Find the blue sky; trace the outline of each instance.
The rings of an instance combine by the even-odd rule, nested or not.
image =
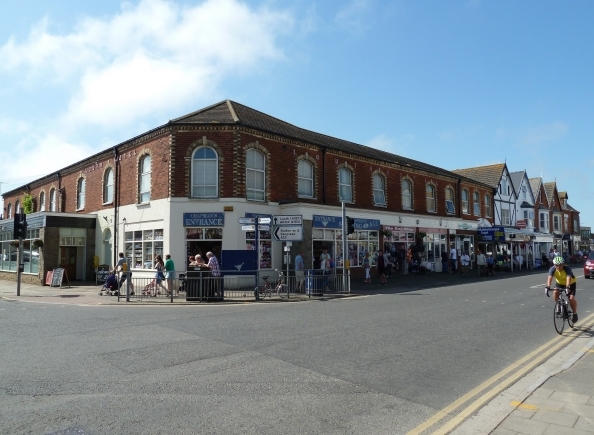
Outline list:
[[[568,191],[569,203],[581,212],[582,225],[594,225],[593,149],[594,129],[594,2],[589,0],[559,1],[425,1],[421,0],[281,1],[230,0],[182,1],[151,0],[84,2],[60,0],[0,2],[0,172],[1,192],[5,192],[185,114],[228,98],[301,127],[385,150],[450,170],[506,161],[511,172],[527,170],[529,176],[557,182],[559,191]]]

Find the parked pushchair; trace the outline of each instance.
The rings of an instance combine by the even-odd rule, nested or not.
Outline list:
[[[106,279],[104,284],[99,293],[100,297],[104,295],[109,296],[111,295],[116,296],[118,295],[118,282],[116,274],[112,270]]]

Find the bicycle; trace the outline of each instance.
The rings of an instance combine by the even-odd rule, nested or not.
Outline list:
[[[277,269],[274,270],[277,271],[279,275],[279,280],[276,286],[275,291],[276,293],[280,298],[289,297],[289,290],[287,284],[285,284],[284,280],[284,276],[283,272]]]
[[[272,290],[270,285],[268,281],[269,276],[262,276],[261,279],[265,282],[255,288],[256,299],[262,298],[263,299],[267,296],[271,298],[272,296]]]
[[[557,333],[561,335],[563,331],[565,322],[567,322],[568,326],[573,329],[574,324],[572,320],[573,313],[566,297],[569,290],[568,288],[562,288],[558,287],[553,290],[559,291],[559,297],[554,307],[554,325]]]

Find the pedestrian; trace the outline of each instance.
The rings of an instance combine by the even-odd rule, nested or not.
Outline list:
[[[155,278],[155,283],[154,288],[157,289],[157,286],[161,288],[168,294],[168,289],[164,286],[163,286],[162,282],[165,277],[164,273],[165,267],[161,255],[157,254],[155,258],[155,267],[156,271]],[[161,292],[157,290],[156,294],[161,294]]]
[[[167,281],[168,294],[170,295],[172,293],[173,289],[173,281],[175,278],[175,266],[170,254],[166,254],[165,259],[165,278]]]
[[[456,273],[457,267],[457,252],[455,247],[453,246],[455,245],[451,245],[450,255],[451,265],[451,269],[452,273]]]
[[[320,268],[321,272],[324,276],[324,283],[325,291],[329,291],[329,276],[331,272],[331,256],[328,252],[326,247],[323,247],[322,251],[324,251],[320,255]]]
[[[119,285],[119,289],[121,289],[124,283],[128,280],[130,287],[130,295],[134,295],[134,286],[131,280],[132,273],[130,271],[130,266],[127,260],[124,256],[124,252],[120,252],[118,261],[114,267],[114,273],[120,272],[121,274]]]
[[[485,256],[479,248],[477,258],[477,276],[481,277],[481,274],[485,274],[486,277],[486,268],[485,270],[486,264],[486,258]]]
[[[212,284],[213,292],[222,297],[222,287],[220,290],[220,279],[221,275],[220,268],[218,260],[210,250],[206,255],[208,261],[207,266],[210,268],[211,276],[215,278],[212,280]]]
[[[468,271],[470,263],[470,258],[467,252],[462,252],[460,259],[462,267],[462,276],[468,276]]]
[[[385,285],[387,284],[386,279],[386,266],[388,261],[382,250],[381,249],[378,251],[377,266],[378,273],[380,277],[380,285]]]
[[[442,273],[448,273],[448,265],[449,261],[448,254],[446,249],[443,249],[441,253]]]
[[[365,273],[365,278],[364,282],[366,283],[370,283],[371,282],[370,273],[370,261],[369,252],[366,251],[365,254],[363,261],[363,265]]]
[[[295,284],[296,292],[302,293],[304,289],[304,268],[303,251],[300,250],[298,254],[295,258],[295,278],[296,282]]]

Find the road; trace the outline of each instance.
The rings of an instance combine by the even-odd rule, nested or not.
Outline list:
[[[505,380],[530,368],[531,360],[518,361],[527,355],[546,356],[546,347],[560,338],[553,329],[552,300],[544,296],[542,275],[533,275],[439,288],[394,291],[360,297],[295,303],[197,306],[96,306],[0,301],[0,434],[49,434],[75,427],[90,435],[109,434],[394,434],[421,433],[420,425],[444,409],[456,412]],[[594,313],[594,282],[578,280],[580,323]],[[494,376],[483,390],[468,394]]]

